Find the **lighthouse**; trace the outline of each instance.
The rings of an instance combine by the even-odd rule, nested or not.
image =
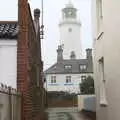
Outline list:
[[[60,43],[63,47],[63,58],[66,59],[70,59],[71,56],[74,52],[74,58],[77,59],[81,59],[82,55],[81,40],[80,30],[81,26],[80,20],[78,20],[77,15],[77,9],[76,9],[71,1],[72,0],[69,0],[68,4],[66,4],[66,5],[62,10],[62,17],[59,23],[60,39]]]

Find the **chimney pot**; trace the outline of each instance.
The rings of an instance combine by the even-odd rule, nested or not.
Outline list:
[[[76,59],[76,56],[74,51],[72,51],[70,57],[72,59]]]
[[[86,48],[86,56],[87,58],[91,58],[92,56],[92,49],[88,48],[87,50]]]
[[[63,50],[61,45],[59,45],[57,51],[57,61],[60,62],[63,60]]]
[[[39,19],[40,15],[40,8],[39,10],[38,8],[34,10],[34,15],[35,19],[37,16]]]

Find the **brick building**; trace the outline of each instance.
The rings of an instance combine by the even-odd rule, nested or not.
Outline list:
[[[34,12],[34,21],[32,18],[31,14],[30,7],[27,0],[19,0],[18,3],[18,19],[19,31],[18,38],[17,57],[17,87],[18,91],[22,93],[22,120],[41,120],[42,118],[44,105],[44,101],[43,97],[44,95],[44,91],[42,81],[42,73],[43,65],[41,60],[41,56],[40,33],[40,28],[39,21],[40,13],[39,9],[35,9]]]
[[[14,81],[16,85],[14,85],[14,87],[16,86],[18,91],[21,93],[21,120],[43,120],[44,102],[45,90],[44,90],[42,81],[43,63],[41,59],[41,51],[40,30],[40,23],[39,25],[40,10],[35,8],[34,13],[34,19],[32,18],[30,6],[27,0],[18,0],[18,21],[4,21],[0,22],[0,39],[1,45],[6,45],[6,47],[2,46],[3,50],[2,51],[7,51],[6,54],[2,54],[2,52],[1,51],[1,55],[4,55],[5,60],[10,53],[13,56],[10,56],[10,61],[8,60],[4,61],[2,68],[6,69],[5,74],[6,75],[7,75],[6,79],[12,76],[11,81],[14,77]],[[4,65],[8,62],[10,64],[14,64],[9,67],[9,71],[7,70],[7,66]],[[12,49],[5,49],[9,47]],[[14,62],[11,61],[14,60]],[[0,70],[3,71],[3,69]],[[14,45],[14,50],[13,48]],[[11,73],[13,74],[8,74]],[[3,78],[4,80],[4,75]]]

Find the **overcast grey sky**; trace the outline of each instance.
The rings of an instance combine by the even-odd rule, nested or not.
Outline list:
[[[66,5],[64,4],[68,3],[68,0],[44,0],[44,20],[45,30],[44,28],[45,33],[44,38],[42,41],[42,58],[44,61],[45,68],[46,68],[51,65],[56,61],[56,52],[57,46],[59,43],[59,30],[58,25],[61,15],[61,9]],[[89,47],[92,47],[91,28],[91,0],[72,0],[74,4],[74,5],[78,10],[78,18],[80,18],[82,24],[81,29],[82,51],[83,49],[84,55],[85,53],[85,49]],[[0,20],[17,20],[17,5],[18,0],[1,0],[0,7]],[[36,8],[41,8],[41,0],[29,0],[32,12],[33,14],[33,10]]]

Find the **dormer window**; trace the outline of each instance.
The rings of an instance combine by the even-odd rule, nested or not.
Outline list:
[[[52,67],[55,69],[56,69],[56,66]]]
[[[67,70],[68,70],[72,69],[72,65],[66,65],[63,67]]]
[[[87,67],[86,65],[80,65],[80,71],[85,71]]]

